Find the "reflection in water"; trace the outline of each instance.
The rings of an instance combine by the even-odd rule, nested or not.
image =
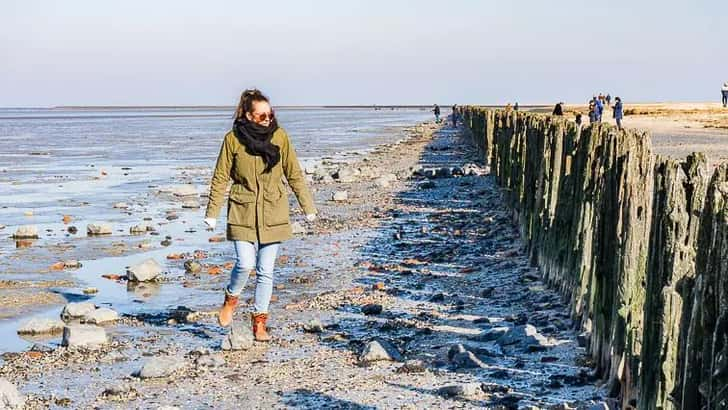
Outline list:
[[[135,296],[145,301],[147,301],[154,297],[158,295],[160,291],[160,284],[156,282],[144,282],[129,281],[127,284],[127,292],[133,292]]]
[[[30,247],[34,244],[35,240],[17,240],[16,243],[16,248],[26,248]]]

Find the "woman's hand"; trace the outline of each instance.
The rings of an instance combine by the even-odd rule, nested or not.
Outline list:
[[[305,217],[308,222],[312,222],[316,220],[317,216],[316,214],[307,214]]]
[[[210,230],[214,230],[216,226],[216,219],[214,218],[206,218],[205,217],[204,222],[208,227]]]

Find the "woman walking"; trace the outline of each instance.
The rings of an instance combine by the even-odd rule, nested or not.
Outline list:
[[[204,221],[211,229],[215,228],[229,180],[233,181],[229,196],[227,215],[227,239],[233,241],[237,259],[231,273],[230,283],[225,289],[225,298],[218,319],[221,326],[230,326],[239,296],[253,270],[256,275],[254,308],[251,319],[255,339],[259,341],[271,340],[266,328],[272,289],[274,265],[280,243],[292,236],[289,214],[288,192],[283,182],[283,176],[293,190],[308,220],[313,221],[316,217],[316,209],[302,172],[294,149],[285,130],[279,127],[267,97],[256,89],[243,91],[235,115],[232,130],[225,135],[211,182],[209,200]]]

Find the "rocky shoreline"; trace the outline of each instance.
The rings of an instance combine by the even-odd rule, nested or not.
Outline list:
[[[326,161],[308,170],[321,216],[314,224],[297,223],[298,236],[282,246],[271,314],[274,341],[268,345],[251,341],[245,306],[238,310],[232,332],[217,326],[215,319],[232,252],[228,244],[213,241],[220,233],[187,232],[204,238],[208,245],[170,254],[152,282],[140,281],[139,299],[149,292],[165,292],[164,287],[192,293],[195,298],[178,297],[183,305],[170,304],[164,309],[151,311],[119,309],[120,317],[109,320],[114,303],[96,302],[66,309],[65,322],[51,325],[68,329],[103,329],[104,335],[91,344],[64,343],[68,348],[41,341],[25,351],[4,354],[0,375],[23,394],[26,408],[70,407],[75,408],[503,408],[606,408],[582,346],[587,342],[574,333],[567,309],[556,293],[547,289],[521,252],[520,240],[489,171],[474,164],[475,150],[464,143],[458,130],[426,124],[403,131],[408,136],[396,144],[383,145],[355,162]],[[120,271],[116,277],[104,280],[130,286]],[[0,396],[12,397],[11,389],[0,383]],[[204,181],[204,173],[191,177],[193,181]]]

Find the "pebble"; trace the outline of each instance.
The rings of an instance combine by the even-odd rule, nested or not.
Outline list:
[[[201,272],[202,268],[201,264],[193,260],[189,260],[184,263],[184,266],[186,273],[190,273],[195,274]]]
[[[17,330],[17,334],[26,335],[53,334],[62,332],[65,325],[63,321],[53,318],[32,318]]]
[[[377,361],[402,361],[402,356],[398,349],[389,342],[382,339],[376,339],[369,342],[359,356],[359,362],[365,364]]]
[[[438,394],[444,397],[450,398],[459,397],[466,398],[470,398],[478,395],[482,391],[479,383],[465,383],[453,385],[445,386],[438,389]]]
[[[313,319],[303,326],[304,331],[308,333],[322,333],[323,331],[323,326],[320,321],[316,319]]]
[[[65,321],[81,318],[96,310],[96,306],[90,302],[72,302],[65,305],[60,315],[61,319]]]
[[[187,200],[182,204],[182,208],[185,209],[198,209],[200,208],[200,204],[198,201],[194,200]]]
[[[161,273],[162,266],[155,260],[150,258],[141,263],[132,266],[127,269],[127,276],[130,281],[135,281],[139,282],[150,281],[156,279]]]
[[[381,314],[383,310],[383,306],[379,304],[366,304],[361,307],[361,312],[366,315],[376,315]]]
[[[114,203],[112,207],[116,209],[125,209],[129,208],[129,205],[123,202],[116,202],[118,203]]]
[[[110,224],[103,223],[99,224],[87,224],[87,235],[91,236],[96,235],[108,235],[112,234],[112,227]]]
[[[223,340],[221,344],[221,350],[246,350],[251,348],[254,344],[254,339],[251,327],[249,325],[245,326],[234,322],[227,336]]]
[[[137,224],[139,225],[135,225],[130,228],[130,234],[142,234],[147,232],[151,232],[155,231],[155,228],[149,224]]]
[[[111,309],[107,308],[98,308],[82,317],[81,320],[82,323],[96,324],[104,324],[108,323],[113,322],[119,319],[119,314],[115,311]]]
[[[157,356],[148,360],[134,375],[142,379],[159,378],[167,377],[186,366],[186,360],[180,357],[170,356]]]
[[[347,201],[349,199],[348,196],[348,192],[346,191],[337,191],[333,193],[332,197],[332,201],[339,202]]]
[[[85,347],[90,348],[99,347],[109,342],[105,331],[103,328],[93,325],[74,325],[72,326],[66,326],[63,330],[62,346],[71,347]]]

